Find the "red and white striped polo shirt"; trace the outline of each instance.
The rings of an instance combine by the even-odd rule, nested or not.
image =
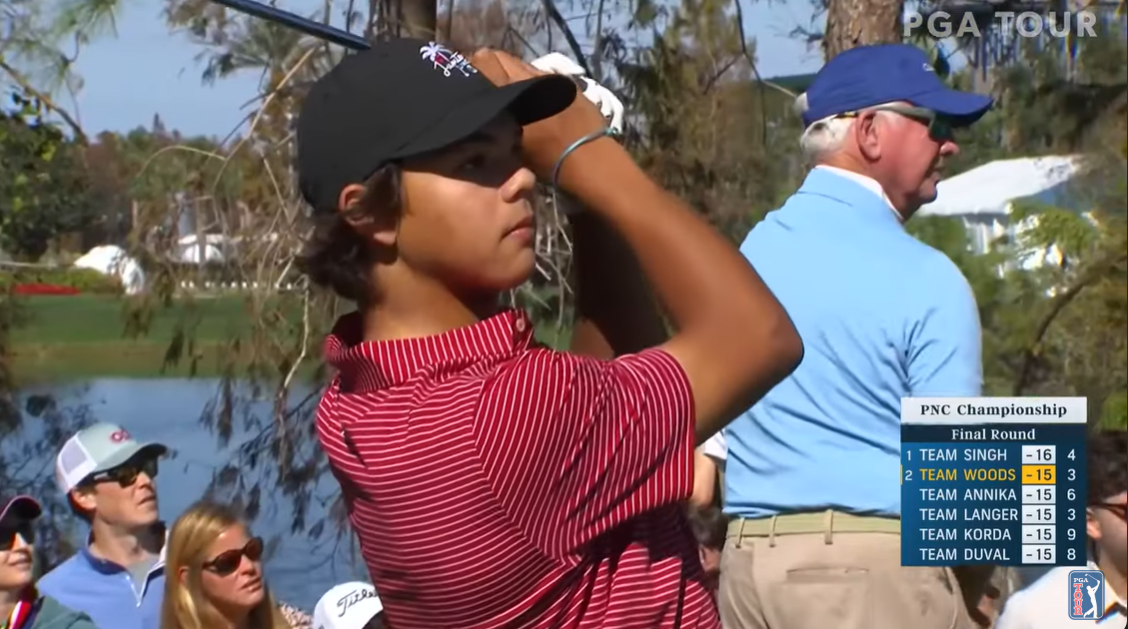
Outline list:
[[[325,344],[325,359],[340,372],[318,406],[319,437],[342,489],[367,567],[395,629],[586,628],[720,628],[715,604],[704,587],[696,546],[679,503],[691,494],[694,412],[689,382],[677,361],[658,349],[604,361],[548,350],[533,343],[531,324],[522,312],[508,311],[480,323],[430,338],[362,343],[359,315],[342,317]]]

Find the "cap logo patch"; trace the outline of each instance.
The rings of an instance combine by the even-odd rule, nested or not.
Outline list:
[[[927,72],[935,72],[935,70],[931,64],[927,63],[923,63],[922,65],[922,69]]]
[[[122,429],[111,433],[109,437],[112,443],[121,443],[129,439],[130,439],[130,434],[126,430]]]
[[[351,607],[367,599],[377,597],[376,593],[374,589],[365,588],[355,590],[341,597],[337,602],[337,617],[344,617]]]
[[[459,72],[464,76],[469,76],[478,72],[462,54],[454,52],[443,46],[434,42],[430,43],[420,48],[420,55],[423,60],[432,62],[434,69],[441,70],[446,77],[450,77],[455,72]]]

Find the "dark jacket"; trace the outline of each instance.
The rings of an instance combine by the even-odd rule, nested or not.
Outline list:
[[[28,621],[25,625],[26,629],[98,629],[91,619],[86,614],[74,611],[64,606],[51,597],[43,596],[38,599]]]

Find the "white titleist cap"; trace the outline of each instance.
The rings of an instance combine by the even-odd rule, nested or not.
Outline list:
[[[383,605],[373,585],[363,582],[350,582],[335,586],[322,596],[314,609],[313,618],[314,629],[363,629],[367,623],[383,610]]]

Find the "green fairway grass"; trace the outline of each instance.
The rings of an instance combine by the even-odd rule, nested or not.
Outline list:
[[[105,377],[155,378],[160,377],[215,376],[220,374],[225,360],[229,358],[228,342],[248,330],[250,317],[244,296],[220,296],[175,303],[169,308],[157,308],[147,334],[132,339],[126,335],[124,298],[91,295],[41,296],[21,298],[20,303],[24,322],[12,331],[12,364],[15,377],[22,382],[61,381]],[[179,321],[198,320],[195,330],[196,350],[200,357],[193,375],[186,360],[166,367],[164,359]],[[537,326],[537,336],[542,342],[555,347],[566,346],[570,335],[568,329],[558,330],[552,321]]]
[[[23,298],[19,301],[23,321],[12,332],[13,370],[20,381],[54,380],[96,377],[169,377],[190,375],[187,363],[164,367],[164,358],[178,323],[196,320],[195,336],[198,352],[203,357],[198,363],[198,376],[213,375],[219,372],[221,353],[228,339],[247,329],[247,317],[244,297],[226,296],[194,300],[190,308],[186,303],[175,303],[169,308],[156,308],[148,333],[134,338],[127,336],[124,312],[126,301],[120,298],[92,295],[72,296],[39,296]]]

